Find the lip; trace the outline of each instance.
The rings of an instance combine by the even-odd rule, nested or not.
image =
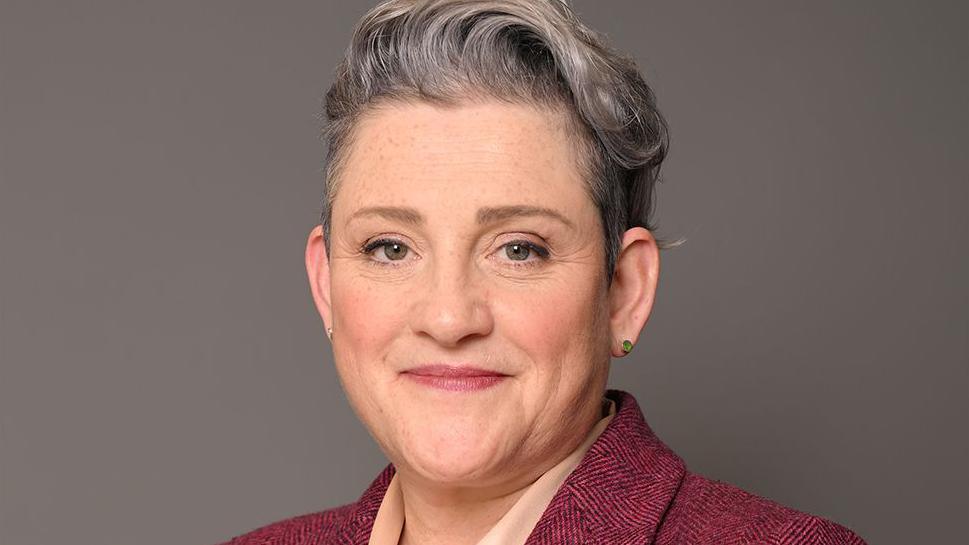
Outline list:
[[[446,377],[462,378],[467,377],[500,376],[508,376],[497,371],[462,365],[432,364],[417,367],[406,370],[405,373],[421,376]]]
[[[486,389],[495,386],[510,376],[497,371],[468,366],[458,366],[442,364],[434,364],[421,366],[406,370],[401,374],[419,384],[436,389],[448,391],[476,391]]]

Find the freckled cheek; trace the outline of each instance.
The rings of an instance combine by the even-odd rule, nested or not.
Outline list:
[[[345,341],[343,345],[353,352],[355,360],[363,359],[380,358],[381,352],[387,350],[404,325],[407,306],[404,300],[405,295],[398,293],[392,288],[382,289],[349,280],[333,287],[333,311],[335,319],[334,336],[340,335]]]

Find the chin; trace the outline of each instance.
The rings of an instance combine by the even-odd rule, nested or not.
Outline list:
[[[413,466],[415,471],[425,479],[436,483],[454,485],[480,483],[487,473],[487,468],[481,464],[468,463],[464,460],[437,459],[429,460],[416,460]]]
[[[489,474],[497,457],[497,449],[484,447],[485,441],[455,441],[443,437],[436,440],[430,439],[414,448],[406,460],[408,464],[423,477],[434,482],[454,484],[479,482]]]

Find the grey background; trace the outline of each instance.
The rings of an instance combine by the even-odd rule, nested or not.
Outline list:
[[[213,543],[281,518],[353,501],[385,462],[345,402],[307,286],[302,258],[305,237],[317,217],[323,153],[315,115],[353,24],[368,6],[361,2],[261,2],[49,3],[3,1],[0,7],[0,540],[3,545]],[[573,3],[583,18],[639,60],[672,127],[672,149],[658,194],[659,234],[689,237],[686,246],[663,254],[660,294],[651,320],[633,357],[616,362],[611,384],[636,394],[656,432],[696,471],[850,526],[873,544],[966,543],[969,500],[967,187],[969,133],[967,7],[965,2],[585,2]]]

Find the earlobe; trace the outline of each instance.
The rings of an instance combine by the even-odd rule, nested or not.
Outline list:
[[[658,247],[654,238],[648,230],[641,227],[636,227],[626,231],[623,237],[612,283],[609,291],[610,313],[610,326],[613,338],[611,344],[613,357],[621,357],[631,351],[650,315],[655,298],[660,268]]]
[[[330,271],[324,236],[322,230],[322,226],[316,225],[311,231],[308,238],[305,253],[305,263],[312,295],[314,302],[327,330],[332,327],[332,320],[330,296]]]

